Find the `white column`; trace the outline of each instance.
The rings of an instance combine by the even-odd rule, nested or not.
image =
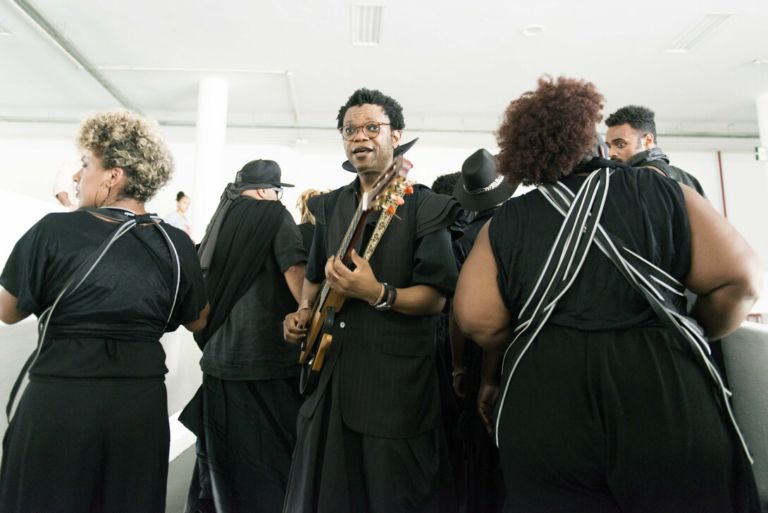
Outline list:
[[[223,172],[221,164],[226,137],[228,91],[228,82],[222,79],[209,77],[201,80],[199,85],[196,133],[195,184],[192,196],[192,217],[193,239],[198,242],[202,240],[206,227],[216,208],[225,183],[219,175]]]
[[[758,123],[760,143],[760,146],[764,147],[768,147],[768,92],[763,92],[758,96],[756,104],[757,104]]]

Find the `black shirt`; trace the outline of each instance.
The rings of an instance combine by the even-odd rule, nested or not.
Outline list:
[[[252,285],[236,303],[220,328],[210,337],[204,351],[201,366],[205,373],[221,379],[235,380],[276,379],[298,375],[298,346],[284,342],[282,334],[282,323],[286,314],[296,310],[297,304],[288,287],[283,274],[291,266],[306,262],[306,255],[299,230],[289,213],[284,211],[282,223],[275,236],[271,254],[266,258],[264,266]],[[252,241],[257,245],[264,241]]]
[[[667,272],[683,283],[690,267],[691,251],[690,229],[682,191],[676,182],[659,174],[642,169],[621,166],[611,175],[610,187],[601,222],[606,231],[622,240],[632,250]],[[528,298],[564,218],[547,202],[537,189],[509,200],[497,210],[490,224],[489,237],[498,268],[498,286],[507,307],[515,316]],[[642,296],[636,292],[605,255],[593,244],[579,275],[568,293],[560,299],[548,323],[587,331],[617,329],[648,325],[660,325],[656,315]],[[575,192],[587,177],[571,175],[561,181]],[[685,312],[685,299],[681,297],[676,305],[680,312]]]
[[[181,282],[173,314],[167,326],[166,321],[172,304],[174,280],[171,254],[161,233],[151,225],[137,226],[115,242],[81,287],[57,306],[49,325],[45,343],[31,374],[65,377],[140,377],[161,376],[166,372],[164,351],[158,341],[164,331],[173,331],[180,325],[196,320],[207,302],[203,282],[194,246],[184,232],[163,223],[179,254],[181,271]],[[100,219],[87,212],[49,214],[36,224],[17,242],[0,277],[0,285],[17,298],[17,310],[39,315],[53,302],[77,267],[97,249],[119,224]]]

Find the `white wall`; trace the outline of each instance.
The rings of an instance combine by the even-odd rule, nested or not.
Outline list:
[[[345,158],[340,137],[332,127],[326,130],[262,129],[229,129],[215,191],[194,191],[194,127],[161,127],[174,156],[176,168],[174,178],[147,204],[150,211],[165,215],[174,210],[176,191],[183,190],[192,197],[193,225],[196,240],[200,240],[212,212],[195,212],[195,197],[204,194],[218,198],[223,188],[246,162],[260,158],[274,159],[282,166],[284,182],[296,184],[295,189],[286,189],[283,202],[297,216],[294,205],[299,194],[306,188],[331,189],[348,182],[353,176],[339,167]],[[78,128],[75,124],[44,124],[0,123],[0,163],[1,191],[16,198],[10,211],[6,199],[0,231],[0,262],[4,262],[12,244],[24,230],[34,223],[45,209],[55,210],[59,208],[52,195],[52,188],[56,172],[63,162],[71,162],[79,158],[73,141]],[[768,232],[763,229],[761,219],[768,219],[768,177],[765,163],[755,161],[752,154],[757,139],[717,139],[664,137],[662,146],[675,164],[698,178],[714,207],[722,212],[722,198],[717,152],[721,150],[727,217],[747,238],[761,256],[764,266],[768,270]],[[478,148],[497,149],[491,133],[411,133],[405,132],[404,142],[418,136],[420,140],[407,156],[415,164],[410,174],[411,180],[430,185],[438,175],[459,170],[464,159]]]

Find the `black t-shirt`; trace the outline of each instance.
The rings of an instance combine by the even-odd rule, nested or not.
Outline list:
[[[622,240],[632,250],[683,282],[689,270],[691,257],[690,229],[682,191],[676,182],[659,174],[642,169],[621,167],[611,174],[610,187],[601,222],[606,231]],[[522,196],[511,198],[498,209],[490,224],[489,235],[498,268],[498,286],[507,307],[515,316],[528,298],[564,218],[547,202],[537,189]],[[587,331],[621,329],[637,326],[660,325],[656,315],[642,296],[637,293],[603,253],[593,245],[580,273],[570,290],[559,301],[548,323]],[[561,181],[576,192],[587,177],[571,175]],[[685,312],[685,298],[675,299],[678,311]]]
[[[137,226],[115,242],[80,288],[58,304],[49,324],[45,344],[31,374],[65,377],[139,377],[162,376],[167,370],[164,365],[165,355],[158,341],[164,331],[173,331],[180,325],[196,320],[207,302],[202,277],[194,246],[184,232],[163,223],[179,255],[181,279],[173,315],[166,326],[173,299],[174,278],[171,253],[161,233],[151,225]],[[0,277],[0,285],[17,298],[17,309],[39,315],[53,302],[75,270],[114,232],[119,223],[106,221],[84,211],[49,214],[36,224],[17,242]]]
[[[457,266],[460,270],[467,258],[482,227],[493,217],[497,207],[478,212],[468,223],[464,229],[461,237],[454,241],[453,246],[454,254],[456,258]]]
[[[254,283],[236,303],[222,325],[209,339],[202,356],[201,367],[205,373],[221,379],[237,380],[276,379],[298,375],[298,346],[284,342],[282,331],[282,323],[286,314],[296,310],[297,304],[288,287],[283,274],[289,267],[306,262],[306,255],[299,230],[289,213],[285,210],[280,227],[276,233],[271,254],[267,256],[264,266],[255,279]],[[258,244],[264,241],[253,241]]]

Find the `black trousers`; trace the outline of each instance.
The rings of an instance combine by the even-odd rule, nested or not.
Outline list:
[[[169,441],[166,390],[162,380],[63,379],[45,380],[38,378],[30,382],[19,402],[18,409],[4,437],[2,464],[0,471],[0,513],[163,513],[165,508]]]
[[[334,373],[322,401],[310,419],[299,414],[297,443],[293,459],[283,513],[456,513],[456,501],[444,434],[441,426],[409,438],[391,439],[372,436],[352,431],[344,423],[339,402],[339,376]]]
[[[546,325],[523,358],[510,383],[499,424],[500,453],[507,492],[505,510],[509,513],[637,513],[660,512],[691,513],[743,513],[757,511],[756,493],[749,463],[720,403],[713,381],[686,343],[678,335],[660,327],[595,333]]]
[[[273,513],[281,511],[286,488],[292,453],[296,442],[296,420],[302,399],[299,393],[298,378],[240,381],[223,380],[204,374],[202,391],[203,407],[203,434],[198,438],[196,467],[193,474],[186,508],[187,512],[246,513]]]

